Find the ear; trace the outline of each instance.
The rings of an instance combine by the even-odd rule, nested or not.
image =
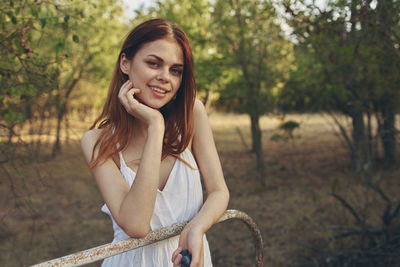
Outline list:
[[[126,54],[124,53],[121,54],[120,63],[120,68],[123,73],[128,75],[130,70],[131,61],[127,59]]]

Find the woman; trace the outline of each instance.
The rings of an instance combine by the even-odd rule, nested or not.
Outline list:
[[[154,19],[142,23],[131,31],[124,42],[116,64],[106,103],[101,114],[96,120],[89,131],[84,134],[81,141],[84,154],[105,202],[102,211],[108,214],[112,219],[114,231],[113,243],[129,237],[140,238],[146,236],[149,231],[186,221],[190,221],[179,236],[175,237],[105,259],[102,266],[178,266],[182,257],[181,252],[187,249],[192,255],[191,267],[204,266],[212,266],[209,249],[205,233],[220,217],[227,207],[229,195],[225,182],[205,109],[201,102],[195,99],[195,83],[192,54],[187,37],[181,28],[163,19]],[[200,173],[207,193],[207,200],[203,203]]]

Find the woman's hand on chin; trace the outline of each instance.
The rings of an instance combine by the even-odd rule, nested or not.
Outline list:
[[[183,230],[180,235],[178,248],[173,252],[172,257],[172,261],[175,267],[180,267],[180,262],[182,258],[181,252],[186,249],[187,249],[192,256],[192,260],[190,266],[191,267],[204,267],[204,251],[203,240],[204,232],[198,227],[189,223]]]
[[[157,110],[147,106],[139,102],[134,96],[136,94],[140,94],[141,89],[135,88],[132,82],[128,79],[121,87],[118,96],[119,100],[124,107],[127,112],[134,117],[140,120],[149,126],[155,125],[164,126],[164,119],[161,113]]]

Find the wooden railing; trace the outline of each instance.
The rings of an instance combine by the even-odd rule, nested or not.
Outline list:
[[[80,266],[91,263],[134,249],[148,245],[180,234],[187,222],[174,225],[150,232],[145,238],[138,239],[132,238],[113,243],[105,244],[97,247],[82,251],[34,265],[31,267],[64,266]],[[225,221],[231,219],[238,219],[244,222],[251,231],[255,245],[256,258],[255,267],[262,267],[264,262],[263,251],[263,242],[261,233],[254,220],[244,212],[236,210],[227,210],[219,220],[219,222]]]

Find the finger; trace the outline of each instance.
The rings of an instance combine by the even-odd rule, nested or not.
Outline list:
[[[136,94],[140,94],[141,90],[142,89],[135,88],[131,88],[131,89],[127,91],[126,95],[128,95],[130,99],[131,97],[132,99],[132,96]]]
[[[124,96],[129,89],[132,88],[132,84],[129,80],[127,81],[123,84],[119,90],[118,94],[118,98],[121,100],[123,100],[121,99],[125,97]]]
[[[131,81],[129,80],[125,82],[121,87],[119,91],[119,92],[118,96],[120,97],[124,95],[133,85]]]
[[[124,107],[127,112],[131,114],[135,108],[135,105],[138,103],[137,100],[133,97],[135,93],[136,94],[140,93],[140,89],[136,88],[133,88],[128,91],[125,92],[126,89],[127,91],[127,87],[126,86],[123,90],[122,88],[118,97],[121,103]]]
[[[178,266],[179,267],[180,266],[180,262],[182,258],[182,255],[180,254],[178,254],[174,260],[173,263],[174,266]]]
[[[137,99],[134,97],[136,94],[140,94],[141,90],[137,88],[133,88],[131,89],[125,94],[125,98],[128,103],[133,104],[134,104],[138,103]]]
[[[128,89],[133,86],[132,82],[129,80],[126,81],[126,82],[122,84],[121,89],[127,90]]]
[[[125,85],[123,86],[122,86],[118,95],[118,98],[123,106],[124,106],[126,109],[129,104],[128,97],[127,99],[126,93],[127,93],[129,89],[128,89],[129,87]]]
[[[182,247],[178,247],[173,253],[171,259],[172,262],[174,262],[176,257],[182,252]]]

